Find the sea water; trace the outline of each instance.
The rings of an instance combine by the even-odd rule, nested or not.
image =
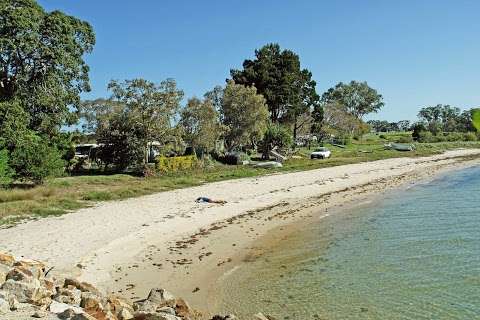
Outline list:
[[[242,319],[250,319],[251,315],[260,311],[281,319],[480,319],[480,166],[447,173],[431,181],[388,193],[384,196],[368,204],[359,205],[337,212],[290,235],[257,260],[242,265],[229,275],[220,286],[222,298],[219,303],[219,311],[236,313]]]

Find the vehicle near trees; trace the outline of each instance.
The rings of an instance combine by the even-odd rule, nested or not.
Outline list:
[[[316,149],[310,154],[311,159],[323,159],[330,158],[331,154],[331,151],[328,149],[324,147],[321,147]]]

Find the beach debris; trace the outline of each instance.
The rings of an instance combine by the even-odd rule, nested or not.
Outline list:
[[[196,199],[195,202],[200,203],[214,203],[223,204],[227,203],[227,201],[221,200],[217,200],[202,196]]]

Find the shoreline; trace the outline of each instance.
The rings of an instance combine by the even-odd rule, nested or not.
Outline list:
[[[238,266],[261,255],[265,248],[262,244],[277,240],[292,230],[297,222],[308,223],[309,219],[317,219],[338,209],[371,197],[377,197],[385,191],[408,183],[427,179],[449,170],[479,164],[480,150],[455,150],[439,155],[420,158],[397,158],[307,171],[228,181],[116,202],[105,203],[60,217],[28,222],[10,229],[0,229],[0,249],[21,256],[44,260],[54,267],[56,275],[73,274],[83,280],[94,284],[107,292],[113,292],[131,300],[145,296],[152,287],[162,287],[187,300],[192,307],[208,314],[215,312],[215,285],[220,278]],[[228,200],[227,205],[195,204],[193,200],[199,195],[205,195]]]
[[[442,175],[480,165],[479,159],[461,161],[455,163],[443,164],[430,168],[433,171],[415,172],[390,179],[382,179],[378,181],[373,181],[360,186],[344,189],[335,194],[327,194],[309,199],[307,204],[296,206],[280,206],[259,211],[255,213],[258,219],[252,216],[242,222],[243,229],[248,229],[250,233],[254,233],[256,237],[250,237],[245,242],[239,241],[238,231],[233,233],[230,223],[226,228],[218,229],[215,235],[210,236],[210,240],[204,239],[198,243],[197,247],[203,247],[208,244],[211,251],[224,258],[221,265],[212,262],[203,264],[201,270],[193,270],[196,266],[192,265],[189,272],[182,276],[181,272],[173,272],[171,280],[166,282],[166,286],[177,292],[192,304],[194,308],[198,308],[208,316],[225,313],[232,313],[232,310],[222,310],[220,306],[221,294],[217,289],[228,280],[231,275],[245,264],[262,258],[263,254],[274,248],[278,248],[283,241],[297,232],[302,232],[303,227],[312,223],[317,223],[331,215],[340,214],[346,210],[352,210],[379,200],[386,194],[395,190],[404,190],[418,184],[429,183]],[[219,244],[220,240],[226,242],[236,242],[237,250],[233,251],[224,244]],[[195,247],[185,248],[181,255],[188,256],[190,250],[195,251]],[[203,291],[188,292],[188,287],[203,288]],[[256,222],[266,219],[272,223],[267,226]]]

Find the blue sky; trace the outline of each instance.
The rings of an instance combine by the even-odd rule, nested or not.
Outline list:
[[[382,111],[368,118],[389,120],[414,119],[420,107],[439,103],[450,104],[464,109],[480,105],[480,1],[415,0],[407,1],[366,1],[346,0],[342,1],[232,0],[144,0],[130,1],[96,0],[39,0],[40,4],[48,10],[58,9],[88,21],[95,28],[97,43],[93,53],[87,57],[91,70],[92,91],[82,97],[91,98],[107,96],[106,86],[110,79],[128,79],[140,77],[157,82],[170,77],[176,79],[179,87],[185,91],[186,96],[199,96],[216,85],[223,84],[231,68],[239,68],[245,58],[252,58],[255,49],[267,43],[276,42],[300,55],[302,66],[312,71],[320,94],[340,81],[360,80],[366,81],[383,95],[386,104]]]

